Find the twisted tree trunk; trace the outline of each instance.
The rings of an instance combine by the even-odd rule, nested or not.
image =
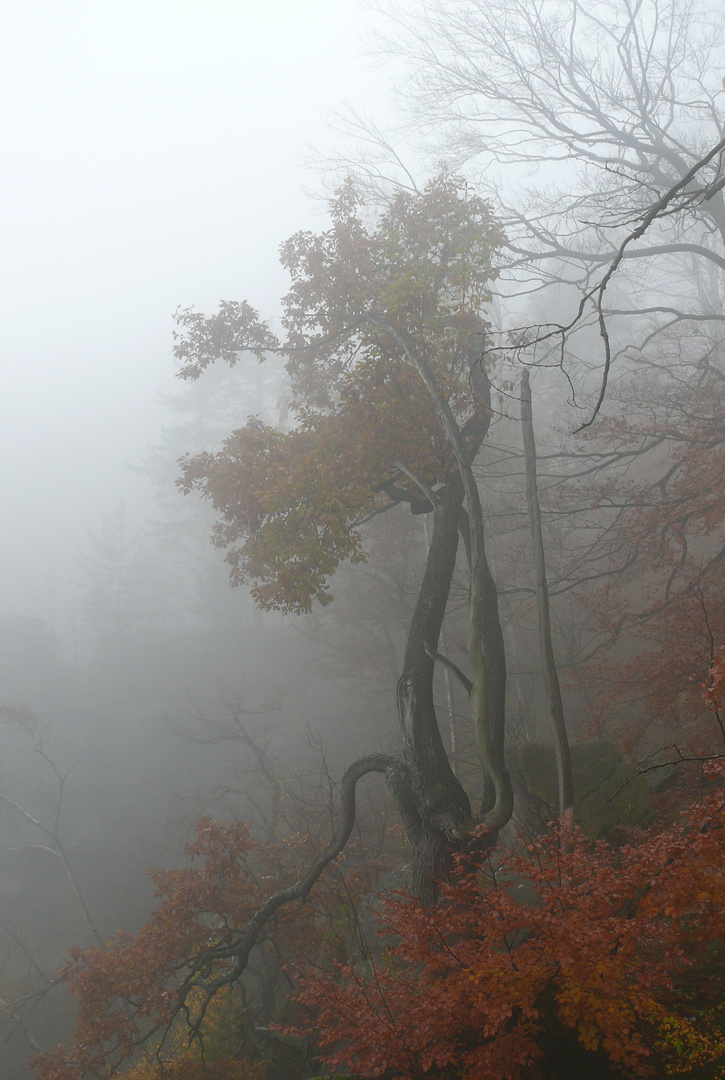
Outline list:
[[[433,699],[434,653],[437,646],[456,561],[459,534],[458,523],[464,495],[463,484],[455,477],[438,493],[433,512],[433,525],[424,574],[411,622],[401,677],[398,684],[398,706],[405,758],[412,784],[412,797],[416,812],[415,825],[407,830],[413,847],[413,887],[424,903],[434,903],[437,893],[436,881],[445,876],[452,853],[469,830],[472,817],[468,796],[454,773],[442,741]]]

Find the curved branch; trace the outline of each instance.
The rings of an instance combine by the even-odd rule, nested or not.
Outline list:
[[[579,427],[577,431],[585,429],[593,423],[600,410],[606,392],[611,361],[611,348],[603,305],[604,294],[609,283],[626,254],[626,250],[632,242],[642,237],[656,219],[661,217],[679,194],[709,162],[725,151],[725,137],[713,147],[676,183],[669,188],[649,209],[643,217],[638,227],[628,234],[621,243],[599,285],[589,292],[589,297],[596,297],[596,308],[600,334],[604,344],[605,361],[599,395],[590,419]],[[722,187],[722,181],[718,181],[702,198],[708,199]]]
[[[395,457],[391,459],[391,463],[413,483],[420,489],[429,504],[431,510],[436,504],[437,500],[436,495],[431,486],[407,468],[399,459]]]
[[[137,1041],[139,1045],[163,1030],[168,1031],[172,1023],[185,1009],[189,994],[195,989],[203,988],[204,998],[197,1019],[190,1026],[189,1042],[201,1037],[201,1028],[209,1006],[219,990],[238,981],[246,970],[251,952],[261,939],[266,926],[281,908],[306,898],[325,870],[344,849],[353,830],[356,814],[355,794],[358,781],[372,772],[384,774],[395,797],[407,828],[416,826],[409,813],[412,802],[407,796],[410,785],[406,765],[386,754],[370,754],[359,759],[347,768],[341,781],[340,812],[339,824],[329,844],[296,882],[272,894],[259,908],[243,932],[220,943],[201,950],[193,960],[186,959],[184,967],[191,968],[177,992],[177,1001],[168,1019],[162,1024],[157,1024]],[[229,970],[210,981],[203,975],[214,962],[234,958],[234,964]]]
[[[438,652],[434,649],[426,642],[425,649],[428,656],[432,659],[441,663],[451,671],[457,678],[466,691],[470,697],[473,687],[473,683],[454,662],[444,655]]]
[[[63,844],[58,834],[57,821],[55,829],[49,828],[6,794],[0,791],[0,801],[23,817],[46,836],[54,846],[50,847],[43,845],[42,849],[56,855],[60,860],[85,922],[98,946],[102,948],[104,944],[104,940],[97,926],[86,901],[70,860]],[[31,845],[37,849],[40,845]]]

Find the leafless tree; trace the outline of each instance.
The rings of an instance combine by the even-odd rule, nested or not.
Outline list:
[[[66,783],[70,770],[61,768],[46,748],[42,723],[29,707],[22,705],[1,705],[0,710],[0,725],[29,740],[31,752],[53,790],[48,808],[35,809],[11,794],[5,777],[0,782],[0,806],[25,827],[29,827],[28,838],[7,847],[0,855],[1,859],[17,856],[36,857],[51,857],[58,860],[66,878],[75,904],[85,924],[89,939],[101,948],[105,940],[94,919],[62,834],[62,821]],[[8,1039],[15,1031],[20,1031],[34,1051],[41,1048],[32,1024],[32,1014],[41,1002],[63,984],[60,974],[46,972],[21,933],[7,923],[1,926],[0,947],[5,955],[0,965],[0,970],[23,970],[20,986],[0,997],[0,1038]],[[34,832],[38,839],[31,839]]]
[[[424,0],[407,10],[392,3],[386,10],[396,27],[384,47],[407,60],[409,75],[401,90],[415,129],[456,167],[465,169],[491,190],[509,236],[501,270],[510,318],[531,324],[528,334],[504,345],[526,363],[563,366],[574,386],[593,387],[587,373],[594,367],[598,379],[592,415],[600,409],[613,363],[656,348],[663,333],[678,325],[709,334],[720,344],[725,263],[724,140],[725,21],[721,6],[698,0]],[[696,357],[699,363],[713,362],[711,347]]]

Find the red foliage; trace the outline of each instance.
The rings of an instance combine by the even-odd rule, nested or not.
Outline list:
[[[330,929],[340,908],[309,904],[278,912],[275,940],[296,957],[312,957],[298,1002],[314,1014],[313,1026],[330,1065],[392,1080],[512,1080],[556,1075],[551,1057],[565,1045],[607,1060],[620,1076],[694,1075],[695,1068],[725,1066],[725,761],[710,769],[711,793],[689,808],[679,822],[618,850],[566,830],[518,851],[493,852],[483,873],[461,855],[454,880],[443,888],[443,904],[428,910],[401,893],[391,900],[381,924],[394,941],[383,958],[354,966],[333,964]],[[255,841],[246,825],[214,823],[206,818],[188,852],[193,865],[179,870],[153,872],[160,906],[136,936],[124,935],[107,947],[75,951],[63,974],[79,1001],[75,1045],[35,1058],[38,1080],[81,1080],[86,1077],[110,1078],[149,1031],[162,1031],[175,1018],[196,1020],[207,986],[234,964],[235,942],[261,903],[306,864],[310,853],[297,835],[273,848]],[[718,706],[725,684],[725,659],[720,657],[714,666],[707,700]],[[369,888],[351,850],[344,854],[353,872],[348,900]],[[171,1055],[180,1080],[196,1080],[197,1062]]]
[[[176,1036],[165,1045],[176,1072],[164,1074],[192,1080],[194,1061],[176,1060],[175,1045],[183,1045],[188,1033],[177,1029],[198,1018],[209,981],[229,973],[235,961],[233,942],[243,935],[253,915],[270,895],[301,876],[318,850],[317,842],[326,827],[330,809],[320,806],[316,813],[308,813],[305,827],[272,845],[255,840],[247,824],[200,820],[195,841],[185,849],[192,865],[180,869],[151,871],[160,905],[136,935],[122,934],[104,948],[74,949],[61,975],[79,1002],[74,1046],[38,1055],[32,1060],[39,1080],[79,1080],[87,1076],[105,1078],[114,1075],[119,1063],[132,1059],[141,1041],[151,1032],[162,1033],[174,1019]],[[267,934],[274,937],[275,947],[290,957],[303,952],[326,964],[341,954],[339,926],[345,939],[344,907],[370,890],[377,868],[366,844],[364,815],[360,815],[359,830],[339,860],[346,873],[344,887],[337,890],[329,883],[320,883],[305,905],[280,910]],[[210,1010],[200,1031],[208,1037],[213,1021]]]
[[[62,976],[78,999],[76,1041],[72,1050],[57,1049],[33,1060],[40,1080],[72,1080],[86,1075],[111,1076],[115,1062],[131,1056],[143,1031],[169,1023],[178,1008],[178,988],[182,984],[191,960],[209,945],[231,935],[235,927],[244,926],[261,902],[280,883],[268,850],[252,838],[248,825],[218,823],[202,818],[195,842],[187,847],[189,857],[203,864],[170,871],[154,870],[151,875],[162,903],[137,935],[122,934],[106,948],[73,949]],[[259,886],[263,875],[265,888]]]
[[[702,708],[701,685],[707,674],[707,658],[725,637],[725,565],[723,543],[725,515],[725,396],[721,377],[706,367],[693,371],[687,380],[674,364],[671,373],[662,368],[657,378],[631,379],[611,412],[580,436],[579,450],[587,451],[578,476],[579,456],[574,456],[568,488],[557,487],[557,520],[566,508],[577,510],[577,525],[567,543],[571,554],[562,572],[569,583],[580,582],[576,592],[581,611],[583,665],[577,671],[595,729],[608,728],[630,752],[647,754],[674,740],[685,751],[722,746],[722,734]]]
[[[705,1012],[725,1004],[725,980],[709,961],[725,942],[725,790],[721,786],[690,810],[681,823],[634,846],[615,851],[602,843],[592,849],[582,837],[553,837],[530,847],[524,856],[510,854],[482,877],[461,865],[456,881],[446,889],[444,906],[429,911],[402,894],[390,900],[383,922],[396,941],[383,961],[359,967],[341,966],[335,975],[309,971],[300,1003],[316,1012],[316,1026],[330,1066],[397,1080],[454,1076],[463,1080],[510,1080],[535,1077],[545,1066],[545,1047],[553,1029],[574,1037],[586,1051],[598,1051],[626,1076],[662,1076],[663,1070],[725,1054],[725,1045]]]
[[[716,658],[712,662],[705,694],[705,701],[712,708],[716,710],[721,709],[725,703],[725,646]]]

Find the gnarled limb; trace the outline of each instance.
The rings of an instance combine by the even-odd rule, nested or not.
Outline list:
[[[244,929],[228,934],[220,941],[197,952],[195,956],[184,959],[183,970],[188,971],[176,992],[176,1002],[164,1023],[157,1024],[138,1039],[137,1046],[162,1032],[167,1033],[176,1019],[184,1013],[189,1024],[189,1042],[202,1038],[202,1027],[208,1009],[216,994],[224,987],[237,983],[245,972],[253,949],[262,939],[266,926],[281,909],[297,901],[304,900],[327,868],[346,846],[354,826],[356,814],[356,787],[359,780],[371,773],[385,774],[407,828],[414,837],[419,829],[408,771],[404,764],[391,756],[383,754],[370,754],[359,759],[347,768],[341,782],[339,823],[334,835],[327,846],[296,882],[272,894],[258,909]],[[202,1000],[194,1021],[190,1022],[187,1003],[192,992],[201,990]],[[209,978],[208,974],[214,963],[233,961],[230,967],[214,978]]]

